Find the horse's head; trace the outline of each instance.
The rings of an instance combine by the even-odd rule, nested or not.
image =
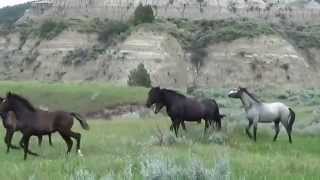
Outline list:
[[[155,104],[155,107],[154,112],[157,113],[161,110],[164,105],[163,106],[162,99],[162,92],[160,88],[161,87],[152,87],[149,92],[148,94],[148,98],[146,103],[146,107],[150,108],[151,106]]]
[[[11,109],[12,111],[12,108],[9,101],[11,96],[11,92],[8,92],[6,96],[6,98],[4,98],[0,97],[0,102],[1,100],[0,107],[0,111],[1,113],[10,111]]]
[[[245,89],[246,88],[240,87],[232,89],[228,92],[228,97],[233,98],[240,98],[242,93]]]

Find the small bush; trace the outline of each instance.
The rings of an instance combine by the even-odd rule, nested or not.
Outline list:
[[[140,63],[137,68],[131,71],[129,76],[128,78],[128,82],[127,82],[129,86],[136,86],[151,87],[151,82],[149,73],[147,71],[142,63]]]
[[[135,25],[141,24],[144,23],[151,23],[153,22],[155,18],[153,10],[151,5],[147,5],[145,6],[141,4],[139,4],[139,5],[136,9],[134,13],[134,20],[133,20]]]
[[[51,20],[47,20],[40,26],[39,30],[38,35],[41,39],[45,39],[50,40],[57,36],[67,28],[67,25],[63,22],[58,22]]]
[[[97,56],[97,53],[95,51],[88,49],[84,49],[80,48],[78,49],[73,50],[75,51],[70,51],[63,57],[62,64],[67,65],[80,65],[92,60],[96,60]]]
[[[103,43],[107,45],[111,45],[112,43],[112,38],[115,36],[120,35],[120,34],[125,32],[129,29],[129,25],[121,22],[119,21],[106,21],[106,22],[100,25],[98,31],[97,29],[98,35],[98,40]]]
[[[38,51],[36,51],[32,53],[24,58],[23,61],[24,62],[28,65],[34,62],[35,60],[36,62],[36,60],[40,54]]]

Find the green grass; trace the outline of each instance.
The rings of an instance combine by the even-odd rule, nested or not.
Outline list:
[[[88,112],[97,111],[107,107],[113,107],[118,105],[135,104],[141,104],[145,103],[147,91],[145,88],[133,87],[124,87],[107,84],[99,84],[91,83],[87,84],[65,83],[55,83],[25,82],[10,82],[2,81],[0,84],[0,95],[3,96],[9,91],[20,94],[28,98],[30,102],[38,106],[44,106],[54,110],[60,109],[64,110],[80,112],[84,113]]]
[[[115,119],[111,121],[90,120],[91,131],[85,131],[80,128],[79,123],[75,122],[74,130],[82,133],[82,151],[85,156],[83,158],[76,156],[74,148],[70,156],[65,156],[66,146],[63,140],[56,133],[53,137],[54,147],[49,147],[47,137],[44,137],[43,146],[39,149],[36,138],[31,139],[31,149],[41,154],[40,158],[29,156],[28,161],[23,161],[23,151],[13,150],[6,155],[6,147],[3,141],[5,132],[1,125],[0,130],[0,179],[39,179],[43,180],[52,179],[139,179],[154,179],[161,177],[165,179],[217,179],[216,175],[230,174],[230,179],[263,180],[317,180],[320,176],[320,138],[316,135],[309,135],[298,129],[307,126],[319,117],[317,109],[320,101],[320,91],[314,90],[302,90],[289,91],[282,89],[256,90],[258,97],[267,101],[283,101],[295,110],[297,118],[293,134],[293,144],[289,144],[287,136],[282,128],[277,142],[272,142],[274,133],[270,125],[258,125],[258,143],[252,142],[245,134],[244,129],[247,123],[239,100],[227,98],[225,94],[227,89],[220,89],[198,92],[201,96],[215,98],[222,106],[222,111],[228,115],[224,120],[222,133],[213,133],[212,135],[203,137],[203,124],[187,123],[187,132],[180,131],[180,138],[175,138],[169,130],[170,122],[169,118],[160,115],[138,119]],[[43,105],[55,108],[84,112],[127,103],[136,103],[141,104],[145,102],[147,89],[143,88],[125,87],[97,84],[70,84],[56,83],[52,84],[35,82],[0,82],[0,95],[10,90],[24,95],[37,105]],[[159,140],[157,126],[162,130],[165,145],[158,145]],[[17,144],[21,136],[18,132],[12,143]]]
[[[192,166],[196,166],[190,162],[200,162],[202,168],[213,169],[219,160],[225,160],[230,162],[230,171],[232,179],[251,179],[255,180],[264,179],[280,179],[316,179],[320,177],[320,161],[319,157],[320,151],[320,138],[301,135],[294,135],[294,143],[290,145],[285,134],[281,132],[278,142],[272,142],[272,133],[267,129],[258,132],[258,142],[254,143],[248,139],[241,128],[236,128],[233,132],[229,132],[225,145],[219,145],[212,143],[203,143],[202,138],[203,125],[188,124],[188,132],[181,132],[185,137],[172,145],[164,146],[159,146],[152,143],[152,138],[155,134],[158,125],[165,134],[170,134],[168,128],[171,122],[166,118],[151,118],[140,120],[130,119],[111,121],[90,121],[91,130],[87,132],[79,129],[77,122],[75,130],[82,132],[82,150],[85,156],[83,158],[76,156],[74,150],[70,156],[65,156],[66,147],[62,139],[56,134],[53,139],[54,147],[49,147],[45,137],[42,148],[38,148],[36,138],[32,139],[31,149],[40,153],[42,157],[30,157],[27,161],[22,161],[23,155],[22,151],[13,150],[6,155],[4,143],[0,143],[0,169],[5,173],[0,173],[0,179],[69,179],[83,170],[82,179],[92,177],[99,179],[111,175],[118,179],[125,179],[129,176],[133,179],[143,179],[142,163],[151,160],[156,160],[156,167],[163,168],[160,163],[174,163],[173,169],[178,169],[182,173]],[[1,128],[0,139],[3,139],[4,133]],[[19,137],[17,134],[14,143],[18,142]],[[176,179],[185,179],[180,177]]]

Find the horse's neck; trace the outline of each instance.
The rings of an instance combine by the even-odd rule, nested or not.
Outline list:
[[[257,102],[253,99],[247,94],[246,93],[242,93],[241,96],[241,98],[240,98],[242,102],[242,103],[244,106],[246,110],[246,111],[252,107],[254,105],[259,103]]]
[[[20,120],[21,120],[22,117],[28,115],[35,112],[30,111],[28,108],[24,107],[22,107],[24,106],[20,104],[15,106],[14,105],[13,111],[15,114],[17,119]]]
[[[174,102],[178,100],[178,99],[182,99],[183,98],[173,94],[172,95],[164,93],[164,105],[168,108],[166,109],[170,109],[173,103]]]

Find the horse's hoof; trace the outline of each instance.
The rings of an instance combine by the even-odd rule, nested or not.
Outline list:
[[[80,148],[77,152],[80,157],[83,157],[84,156],[81,151]]]

